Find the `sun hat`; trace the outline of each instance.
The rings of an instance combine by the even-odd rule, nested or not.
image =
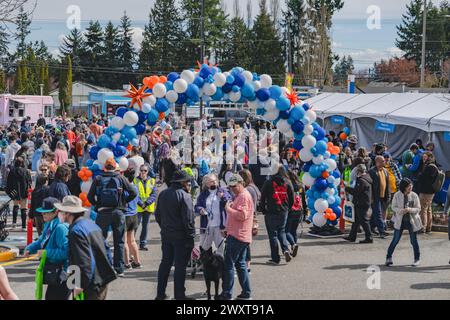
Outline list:
[[[56,210],[55,204],[60,202],[59,201],[59,200],[53,197],[48,197],[43,200],[42,207],[36,209],[36,212],[43,213],[47,213],[52,212]]]
[[[75,196],[66,196],[65,198],[64,196],[62,203],[55,203],[54,206],[59,210],[63,212],[72,213],[82,213],[88,210],[82,206],[82,202],[81,199]]]
[[[185,171],[179,170],[174,173],[173,178],[171,182],[172,183],[182,182],[191,181],[192,179]]]

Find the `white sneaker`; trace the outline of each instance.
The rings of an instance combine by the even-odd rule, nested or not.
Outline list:
[[[411,265],[414,267],[415,267],[419,266],[421,261],[419,260],[415,260],[413,264]]]

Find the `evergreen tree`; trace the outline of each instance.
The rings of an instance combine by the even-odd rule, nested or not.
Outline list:
[[[133,32],[131,25],[131,21],[125,12],[121,19],[119,30],[119,48],[120,52],[119,59],[119,66],[122,72],[121,76],[119,77],[121,82],[120,85],[135,81],[133,73],[136,55],[132,40]]]
[[[83,64],[85,66],[90,70],[86,71],[83,78],[89,83],[96,84],[100,84],[104,78],[102,73],[97,70],[100,66],[101,62],[103,58],[104,50],[103,44],[104,38],[102,27],[98,21],[90,21],[89,25],[85,33],[85,51],[86,59]]]
[[[231,70],[234,66],[239,66],[248,70],[251,66],[251,53],[248,49],[250,41],[250,31],[247,27],[243,19],[239,16],[235,16],[229,23],[226,35],[226,41],[224,44],[224,58],[221,63],[221,67],[225,70]]]
[[[21,7],[17,16],[16,23],[16,31],[15,38],[18,42],[15,56],[19,59],[23,59],[27,53],[27,49],[26,38],[31,33],[30,29],[31,21],[29,18],[28,13],[26,13],[23,7]]]
[[[119,42],[118,38],[119,32],[117,28],[113,24],[110,20],[105,28],[104,35],[104,45],[103,43],[104,51],[102,65],[103,68],[111,70],[116,69],[119,65],[120,57]],[[103,86],[114,89],[118,89],[122,86],[116,73],[106,73],[102,82],[103,82]]]
[[[43,84],[43,95],[48,95],[49,93],[49,81],[48,64],[42,61],[40,64],[40,70],[39,81],[39,85],[42,84]]]
[[[26,62],[25,60],[27,72],[28,77],[24,79],[26,79],[26,94],[31,95],[35,95],[39,94],[39,85],[40,69],[40,65],[37,60],[34,51],[30,48],[29,47],[27,51]]]
[[[26,94],[27,88],[27,83],[28,75],[27,71],[28,71],[25,61],[21,60],[20,62],[19,60],[18,66],[16,70],[15,83],[15,93],[19,95],[20,94]]]
[[[37,59],[43,60],[47,61],[52,59],[52,55],[49,53],[47,45],[43,42],[45,41],[35,41],[34,43],[30,43],[28,46],[29,49],[30,47],[32,51],[33,50],[35,54]]]
[[[344,85],[347,81],[347,77],[348,75],[353,73],[354,69],[354,66],[352,57],[350,56],[347,57],[344,55],[339,62],[335,65],[334,72],[334,80],[340,85]]]
[[[227,16],[222,7],[220,0],[204,0],[204,33],[205,57],[218,62],[223,61],[223,51],[221,47],[222,39],[224,39],[225,33],[227,26]],[[188,39],[184,46],[185,48],[184,57],[181,68],[190,68],[196,65],[195,62],[200,60],[201,56],[201,46],[202,42],[201,25],[201,1],[195,0],[181,0],[182,8],[184,14],[185,30],[185,37]]]
[[[61,59],[64,60],[66,56],[70,56],[73,65],[75,70],[74,77],[77,81],[81,79],[83,74],[81,66],[82,66],[82,61],[85,61],[86,51],[85,40],[83,35],[81,31],[75,28],[71,30],[70,34],[64,38],[63,43],[60,48],[61,55]]]
[[[145,70],[149,70],[167,73],[177,69],[179,65],[180,59],[184,59],[181,53],[183,49],[182,19],[179,10],[176,6],[176,0],[156,0],[154,6],[151,11],[149,17],[149,22],[145,27],[144,37],[139,55],[139,61],[140,69]]]
[[[4,71],[0,69],[0,93],[4,93],[6,90],[6,75]]]
[[[272,75],[274,79],[278,79],[277,83],[281,83],[285,73],[284,59],[282,53],[282,43],[279,38],[277,31],[271,18],[267,11],[266,4],[266,0],[260,0],[260,12],[255,20],[252,32],[253,43],[252,48],[253,53],[252,66],[253,64],[252,70],[260,74],[266,73]]]
[[[71,59],[69,54],[62,62],[60,71],[61,69],[59,80],[59,93],[58,97],[60,102],[61,108],[61,114],[63,114],[67,111],[67,107],[71,105],[72,99],[72,64]]]
[[[6,31],[5,27],[1,25],[0,26],[0,67],[4,65],[6,63],[5,59],[6,60],[8,56],[9,34]]]

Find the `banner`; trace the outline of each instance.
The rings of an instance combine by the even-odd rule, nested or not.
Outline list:
[[[334,124],[345,125],[345,118],[342,116],[332,116],[331,118],[331,122]]]
[[[394,124],[386,123],[378,121],[376,121],[375,129],[379,131],[387,132],[392,133],[396,132],[395,131],[396,126]]]

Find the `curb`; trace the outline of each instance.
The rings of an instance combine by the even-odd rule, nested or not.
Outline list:
[[[19,254],[19,250],[17,247],[2,245],[0,247],[11,249],[9,251],[0,253],[0,262],[7,262],[12,260],[16,258]]]

